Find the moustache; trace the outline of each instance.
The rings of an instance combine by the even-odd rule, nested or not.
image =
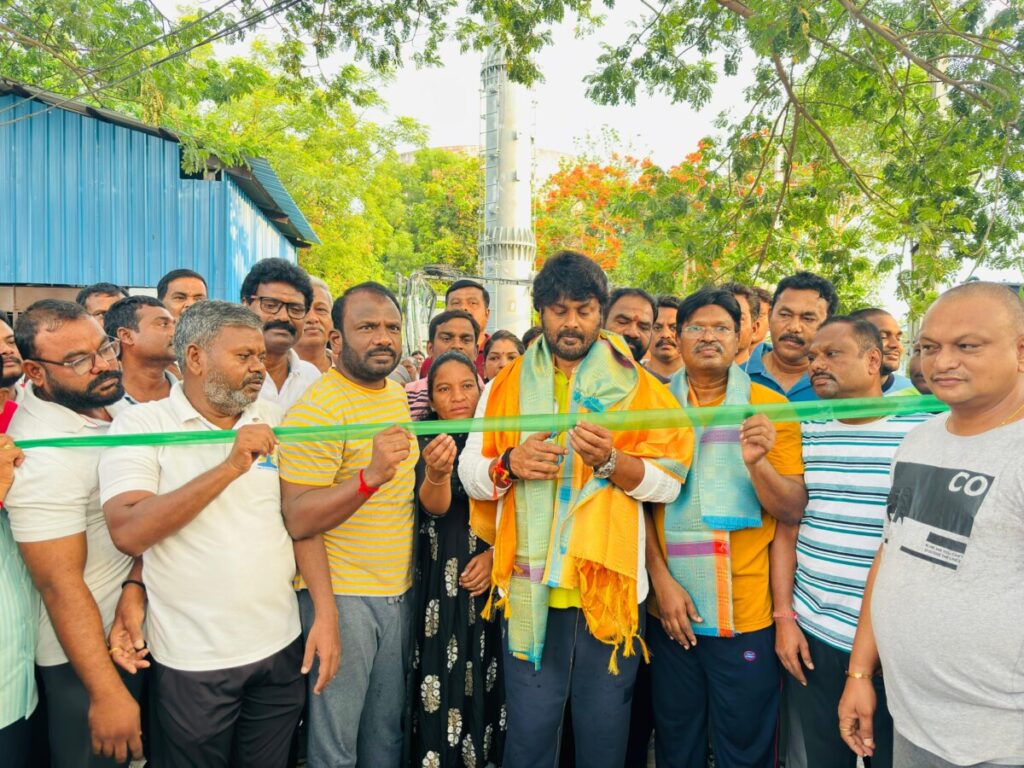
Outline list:
[[[265,379],[265,374],[251,374],[243,379],[239,388],[241,389],[247,387],[252,384],[258,384],[262,386]]]
[[[574,338],[583,341],[585,336],[580,332],[571,330],[563,330],[557,335],[557,339],[560,340],[564,338]]]
[[[369,350],[366,354],[367,359],[378,354],[386,354],[393,359],[397,359],[397,354],[391,347],[379,346]]]
[[[811,374],[811,381],[822,379],[827,379],[835,381],[835,377],[830,374],[823,372]]]
[[[91,391],[98,388],[108,381],[113,380],[120,382],[122,379],[122,373],[119,369],[118,371],[108,370],[100,373],[87,385],[87,391]]]
[[[264,332],[277,329],[285,330],[295,337],[297,332],[296,327],[293,323],[283,320],[272,320],[264,324],[263,328]]]
[[[803,345],[805,344],[805,340],[797,334],[784,334],[780,337],[779,341],[792,341],[798,344]]]
[[[706,349],[713,349],[720,353],[724,352],[722,345],[716,342],[703,342],[697,344],[694,348],[694,352],[700,352]]]
[[[678,345],[674,339],[666,339],[659,340],[656,344],[656,348],[666,347],[669,348],[677,348]]]

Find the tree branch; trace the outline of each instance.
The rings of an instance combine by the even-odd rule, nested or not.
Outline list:
[[[738,14],[744,18],[749,18],[754,15],[754,11],[743,3],[738,0],[716,0],[717,3],[724,8]]]
[[[992,210],[988,218],[988,223],[976,250],[970,253],[967,257],[977,259],[980,264],[980,259],[985,249],[996,218],[996,211],[1001,193],[1002,175],[1008,160],[1011,132],[1007,130],[1000,162],[995,174],[995,185],[993,191]]]
[[[801,112],[798,104],[793,100],[794,115],[791,138],[787,149],[788,161],[785,167],[779,195],[774,209],[772,218],[754,270],[752,276],[752,281],[756,281],[765,260],[775,230],[780,216],[782,207],[788,191],[797,140]]]
[[[949,77],[939,68],[914,53],[897,34],[887,27],[871,19],[850,0],[838,0],[839,4],[844,8],[868,30],[885,40],[901,54],[935,78],[962,93],[978,104],[990,110],[994,107],[989,100],[968,86],[971,85],[990,88],[1005,98],[1010,96],[1002,89],[992,84],[979,81],[962,81]]]
[[[795,93],[790,80],[777,53],[772,55],[772,60],[775,66],[776,72],[796,110],[819,135],[825,143],[833,156],[851,175],[857,186],[870,198],[878,201],[895,214],[895,208],[886,200],[868,186],[861,176],[850,164],[841,153],[829,135],[806,109]]]

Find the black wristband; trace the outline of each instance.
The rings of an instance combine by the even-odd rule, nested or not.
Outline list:
[[[509,448],[502,454],[500,462],[507,473],[509,481],[516,481],[520,479],[513,471],[511,466],[510,455],[513,449],[514,448]]]
[[[134,579],[127,579],[121,583],[121,587],[122,591],[126,585],[132,584],[142,588],[143,591],[146,592],[146,585],[142,581]]]

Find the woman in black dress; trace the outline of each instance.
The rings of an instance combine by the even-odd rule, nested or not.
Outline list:
[[[416,565],[416,627],[412,697],[412,732],[411,765],[416,768],[481,767],[499,764],[503,749],[505,721],[501,663],[502,645],[499,624],[481,618],[490,585],[492,553],[488,544],[474,535],[469,526],[469,500],[454,470],[467,435],[442,435],[420,437],[421,457],[416,470],[418,510],[418,535]],[[472,418],[481,394],[475,364],[459,352],[448,352],[434,361],[428,375],[429,419]]]

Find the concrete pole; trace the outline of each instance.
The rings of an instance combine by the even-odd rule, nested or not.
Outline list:
[[[530,101],[528,89],[508,80],[503,50],[490,49],[485,58],[481,70],[484,109],[485,197],[482,227],[478,247],[478,253],[491,299],[490,331],[505,329],[520,335],[530,326],[531,298],[529,285],[502,281],[530,281],[537,251],[532,222],[532,184],[534,140],[529,112]]]

